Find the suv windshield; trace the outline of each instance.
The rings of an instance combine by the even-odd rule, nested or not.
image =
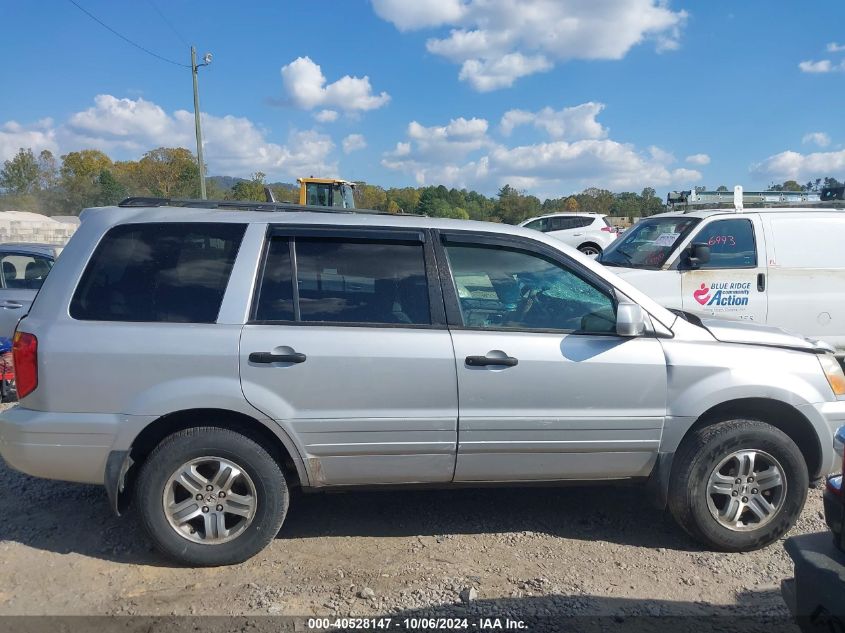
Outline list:
[[[598,259],[604,265],[637,268],[660,268],[677,246],[701,219],[692,217],[662,217],[642,220],[636,224],[619,239],[608,247]]]

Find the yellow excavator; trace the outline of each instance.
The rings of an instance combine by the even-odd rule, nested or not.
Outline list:
[[[347,209],[355,209],[355,204],[353,194],[355,183],[338,179],[308,177],[296,179],[300,187],[299,205],[335,207]]]

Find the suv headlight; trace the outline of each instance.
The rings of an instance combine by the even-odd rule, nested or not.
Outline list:
[[[821,365],[827,379],[835,395],[840,396],[845,395],[845,374],[837,359],[831,354],[823,354],[818,356]]]

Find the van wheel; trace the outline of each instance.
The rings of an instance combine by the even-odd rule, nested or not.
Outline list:
[[[669,508],[678,523],[694,538],[716,549],[726,551],[748,551],[761,548],[780,538],[794,525],[804,506],[809,486],[807,466],[798,447],[785,433],[761,421],[738,419],[721,422],[695,431],[684,440],[674,457],[669,492]]]
[[[589,242],[578,247],[579,251],[586,255],[599,255],[602,253],[602,249],[598,246]]]
[[[157,548],[176,561],[193,566],[210,566],[236,564],[245,561],[263,549],[277,535],[286,515],[289,497],[285,478],[278,464],[262,446],[241,434],[221,428],[201,427],[183,430],[168,436],[153,451],[140,469],[136,491],[136,499],[143,525]]]

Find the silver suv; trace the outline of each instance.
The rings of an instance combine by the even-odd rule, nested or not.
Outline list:
[[[750,550],[770,543],[790,529],[802,509],[810,482],[834,469],[833,431],[845,423],[845,375],[826,346],[778,330],[737,322],[709,320],[666,310],[609,271],[551,237],[510,226],[407,216],[324,212],[269,204],[238,210],[142,200],[88,212],[16,332],[14,346],[20,404],[0,416],[0,452],[10,466],[35,476],[104,485],[116,513],[134,503],[151,538],[163,552],[188,565],[230,565],[255,555],[273,539],[286,517],[291,488],[318,489],[396,484],[445,486],[489,482],[643,481],[691,535],[717,550]]]

